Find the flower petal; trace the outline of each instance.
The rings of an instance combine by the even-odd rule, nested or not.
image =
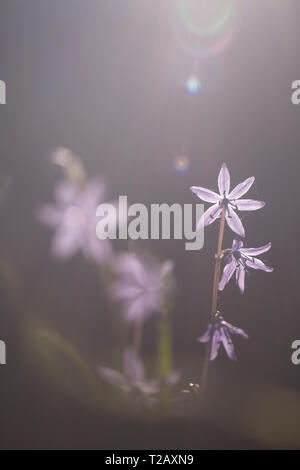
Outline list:
[[[189,189],[191,189],[191,191],[195,193],[198,197],[204,201],[212,203],[214,203],[218,202],[221,198],[218,194],[208,189],[200,187],[193,186]]]
[[[238,210],[243,211],[250,211],[257,210],[265,206],[265,202],[248,199],[242,199],[234,202],[234,205]]]
[[[124,376],[119,372],[110,368],[104,367],[99,367],[98,371],[100,376],[110,384],[118,387],[123,389],[124,390],[129,390],[128,383]]]
[[[221,342],[221,338],[220,331],[218,330],[216,330],[213,335],[211,345],[210,357],[210,361],[212,361],[217,357],[219,350]]]
[[[228,225],[233,231],[239,235],[244,238],[245,236],[245,231],[242,223],[240,219],[233,209],[229,206],[227,208],[226,216],[226,220],[228,224]]]
[[[204,213],[200,219],[197,226],[197,230],[209,225],[217,219],[220,214],[222,209],[218,202],[212,206],[204,212]]]
[[[239,288],[241,294],[243,294],[245,289],[245,269],[240,263],[236,271],[236,281]]]
[[[231,249],[233,252],[239,250],[243,247],[243,241],[239,239],[235,238],[233,241],[232,245],[232,249]]]
[[[61,180],[56,186],[54,190],[54,199],[59,203],[63,205],[68,205],[74,202],[74,201],[78,194],[78,190],[77,189],[70,181],[66,180]]]
[[[221,329],[220,335],[222,343],[228,357],[232,360],[237,360],[235,352],[233,343],[230,337],[228,330],[224,327]]]
[[[143,295],[144,296],[141,295],[136,299],[132,301],[128,302],[128,304],[124,311],[126,319],[130,322],[134,322],[140,319],[143,319],[147,317],[151,312],[147,301],[147,297]]]
[[[111,290],[111,292],[114,298],[118,300],[126,300],[124,301],[134,300],[142,294],[143,294],[143,290],[141,287],[132,285],[133,284],[126,284],[123,282],[116,282],[113,286]]]
[[[57,229],[53,237],[51,250],[54,256],[62,259],[70,257],[79,249],[80,242],[79,241],[78,233],[71,230],[66,229],[63,227]]]
[[[228,197],[229,200],[233,199],[237,199],[246,194],[252,185],[255,180],[255,178],[253,177],[249,177],[251,178],[248,178],[244,181],[238,184],[231,192]]]
[[[232,261],[228,263],[225,265],[221,279],[219,283],[218,289],[221,291],[222,291],[231,278],[236,269],[236,262],[233,258]]]
[[[228,169],[226,163],[223,163],[220,171],[218,177],[218,185],[220,194],[223,198],[224,195],[227,196],[229,192],[230,188],[230,174]]]
[[[170,275],[174,268],[174,262],[169,260],[165,262],[159,267],[159,275],[158,277],[163,279],[164,278]]]
[[[246,339],[250,338],[249,337],[247,333],[242,329],[234,327],[231,327],[230,332],[232,334],[236,334],[241,336],[245,338]]]
[[[201,336],[197,338],[197,341],[203,343],[210,341],[211,338],[212,326],[213,325],[209,324],[207,329],[205,333]]]
[[[266,252],[271,248],[271,242],[269,242],[269,243],[263,246],[256,248],[241,248],[240,251],[243,254],[251,256],[256,256]]]
[[[266,272],[272,272],[274,268],[266,266],[261,260],[254,258],[252,258],[250,259],[245,260],[245,264],[250,268],[258,270],[262,270]]]

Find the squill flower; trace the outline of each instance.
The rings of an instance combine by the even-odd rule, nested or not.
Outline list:
[[[115,264],[115,269],[118,276],[118,279],[113,286],[112,290],[112,294],[114,298],[122,303],[125,317],[128,321],[133,322],[139,320],[143,320],[155,312],[161,312],[172,291],[172,272],[174,265],[172,261],[167,261],[161,264],[148,259],[144,259],[133,253],[127,253],[119,256]]]
[[[100,180],[91,180],[86,182],[82,188],[76,186],[67,180],[64,180],[56,186],[54,193],[55,204],[44,204],[40,206],[37,212],[38,219],[55,230],[51,249],[54,256],[61,258],[66,258],[70,257],[78,251],[82,251],[88,259],[103,262],[108,260],[112,252],[111,245],[109,240],[98,240],[96,233],[96,226],[97,222],[96,213],[96,209],[99,203],[103,202],[105,191],[105,184]]]
[[[198,338],[198,341],[202,343],[209,342],[211,343],[210,348],[210,361],[212,361],[217,357],[221,343],[222,343],[228,357],[233,360],[237,360],[235,353],[234,346],[231,339],[230,334],[236,334],[248,339],[248,335],[243,330],[232,325],[226,322],[221,315],[217,315],[213,321],[208,326],[208,328],[204,335]]]
[[[154,397],[160,390],[160,381],[156,379],[147,380],[146,378],[144,366],[142,362],[137,356],[133,349],[127,348],[124,353],[123,360],[123,373],[113,369],[105,367],[100,367],[98,371],[101,377],[110,384],[119,388],[126,393],[135,393],[138,397],[142,398],[151,403],[154,401]]]
[[[235,271],[236,274],[236,281],[242,295],[244,293],[245,283],[245,275],[248,269],[249,268],[266,271],[267,272],[272,272],[273,268],[265,265],[263,261],[254,257],[266,252],[271,248],[271,242],[265,245],[257,248],[244,248],[241,240],[234,239],[233,242],[232,247],[225,259],[225,265],[221,279],[219,283],[219,290],[223,290],[226,285],[230,280]]]
[[[208,189],[200,187],[192,186],[190,189],[202,200],[213,204],[202,216],[198,222],[197,229],[199,229],[209,225],[220,217],[223,207],[225,207],[226,212],[225,214],[227,223],[230,228],[241,237],[245,237],[245,231],[241,220],[234,210],[243,211],[252,211],[262,208],[265,204],[265,202],[248,199],[240,199],[251,187],[255,179],[253,176],[238,184],[230,193],[230,173],[225,163],[223,163],[218,178],[219,194]]]

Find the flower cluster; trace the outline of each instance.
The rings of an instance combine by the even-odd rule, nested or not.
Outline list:
[[[213,203],[211,207],[205,211],[198,223],[198,228],[202,228],[212,224],[216,219],[221,219],[219,238],[219,248],[221,249],[223,234],[224,222],[226,221],[229,227],[236,235],[233,241],[231,249],[222,250],[216,254],[216,259],[215,278],[217,281],[214,286],[213,298],[212,319],[205,334],[198,339],[199,342],[207,342],[210,348],[209,357],[211,361],[217,357],[221,343],[222,343],[227,354],[230,359],[236,359],[233,344],[229,334],[237,334],[242,336],[248,338],[247,334],[241,329],[235,327],[226,322],[217,310],[217,291],[223,291],[225,287],[232,277],[235,272],[236,276],[236,282],[241,294],[243,294],[245,289],[245,276],[249,269],[261,270],[267,272],[273,271],[273,268],[269,267],[262,261],[255,257],[268,251],[271,247],[271,242],[258,248],[245,248],[242,240],[245,236],[245,230],[242,222],[236,211],[251,211],[259,209],[265,206],[265,202],[249,199],[239,199],[245,195],[254,183],[255,178],[251,177],[240,183],[230,192],[230,174],[226,164],[223,162],[218,178],[218,182],[219,194],[206,188],[194,186],[190,188],[199,198],[206,202]],[[222,258],[224,258],[224,266],[222,275],[219,281],[220,266]]]

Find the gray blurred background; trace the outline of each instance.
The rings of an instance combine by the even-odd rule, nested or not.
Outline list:
[[[7,365],[0,367],[0,448],[97,448],[101,449],[176,448],[300,448],[300,368],[291,364],[291,342],[300,337],[298,269],[300,108],[291,104],[291,82],[300,78],[299,39],[299,2],[295,0],[247,0],[237,3],[218,41],[193,42],[192,34],[185,31],[174,0],[2,0],[0,8],[0,79],[7,83],[7,105],[0,105],[0,129],[1,181],[6,187],[1,202],[0,256],[1,262],[0,338],[7,344]],[[232,363],[222,354],[210,369],[207,403],[202,411],[197,408],[187,415],[131,416],[109,399],[110,388],[98,384],[92,373],[100,364],[113,365],[115,342],[105,297],[100,286],[97,268],[78,256],[64,262],[55,261],[48,252],[52,233],[37,222],[34,213],[39,203],[52,200],[53,188],[61,176],[60,169],[51,163],[50,152],[57,146],[69,147],[80,156],[90,177],[101,174],[107,179],[109,199],[125,193],[132,202],[152,203],[165,202],[197,203],[188,187],[195,185],[216,189],[217,175],[222,161],[228,162],[233,184],[253,175],[257,178],[251,195],[267,202],[265,209],[244,217],[248,246],[260,246],[272,240],[272,251],[266,256],[275,273],[254,272],[248,279],[245,295],[241,298],[233,282],[225,292],[221,300],[228,320],[248,331],[249,341],[236,341],[238,363]],[[149,241],[146,248],[160,257],[174,259],[177,282],[176,306],[172,315],[176,368],[182,371],[182,386],[200,380],[204,349],[195,339],[206,329],[213,273],[212,258],[216,244],[216,226],[206,229],[204,249],[198,252],[186,252],[182,241]],[[150,362],[154,355],[155,320],[147,326],[143,352]],[[197,77],[202,87],[193,94],[187,85],[189,77]],[[184,156],[189,162],[182,172],[176,158]],[[81,359],[88,365],[89,371],[81,370]],[[228,231],[225,237],[225,246],[232,242]],[[115,242],[116,250],[127,248],[120,242]]]

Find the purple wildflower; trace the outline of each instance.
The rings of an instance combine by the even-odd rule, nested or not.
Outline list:
[[[213,321],[208,326],[208,328],[204,335],[198,338],[198,341],[202,343],[209,342],[211,343],[210,350],[210,361],[212,361],[217,357],[221,343],[222,343],[228,357],[233,360],[237,360],[235,353],[234,346],[231,339],[230,334],[237,334],[242,336],[248,340],[248,336],[243,330],[236,327],[226,322],[221,315],[217,315]]]
[[[105,367],[99,367],[99,373],[102,378],[110,384],[119,388],[126,393],[133,393],[151,403],[154,397],[160,390],[160,382],[156,379],[147,380],[145,374],[145,369],[143,363],[132,349],[128,348],[124,351],[123,364],[123,373],[113,369]]]
[[[221,214],[223,206],[226,208],[226,220],[229,227],[241,237],[245,237],[245,231],[242,222],[234,210],[243,211],[250,211],[262,208],[265,204],[265,202],[248,199],[240,199],[251,187],[255,179],[253,176],[238,184],[230,193],[230,174],[226,164],[223,162],[218,178],[219,194],[208,189],[200,187],[192,186],[190,189],[202,200],[213,204],[201,217],[198,223],[197,229],[199,229],[209,225],[217,219]]]
[[[112,294],[114,298],[122,302],[124,314],[127,320],[133,322],[137,320],[143,320],[155,312],[161,312],[165,305],[165,303],[172,291],[172,278],[171,274],[174,266],[173,262],[167,261],[161,264],[148,260],[146,260],[132,253],[128,253],[119,256],[116,262],[115,267],[119,280],[115,282],[112,290]]]
[[[222,291],[233,275],[236,271],[236,281],[242,295],[244,293],[245,283],[245,275],[248,269],[249,268],[266,271],[267,272],[272,272],[273,268],[265,265],[260,259],[256,259],[255,256],[259,255],[268,251],[271,247],[271,242],[265,245],[257,248],[244,248],[241,240],[234,239],[231,250],[225,259],[225,265],[221,279],[219,283],[219,290]]]
[[[112,253],[111,245],[109,240],[98,240],[96,233],[96,226],[97,222],[96,213],[96,209],[99,203],[103,202],[105,191],[105,184],[100,180],[90,180],[81,188],[74,185],[66,180],[64,180],[56,186],[54,193],[55,204],[44,204],[39,207],[37,214],[39,220],[55,230],[51,248],[53,255],[59,258],[66,258],[70,257],[78,251],[82,251],[85,256],[89,259],[104,262],[108,260]]]

